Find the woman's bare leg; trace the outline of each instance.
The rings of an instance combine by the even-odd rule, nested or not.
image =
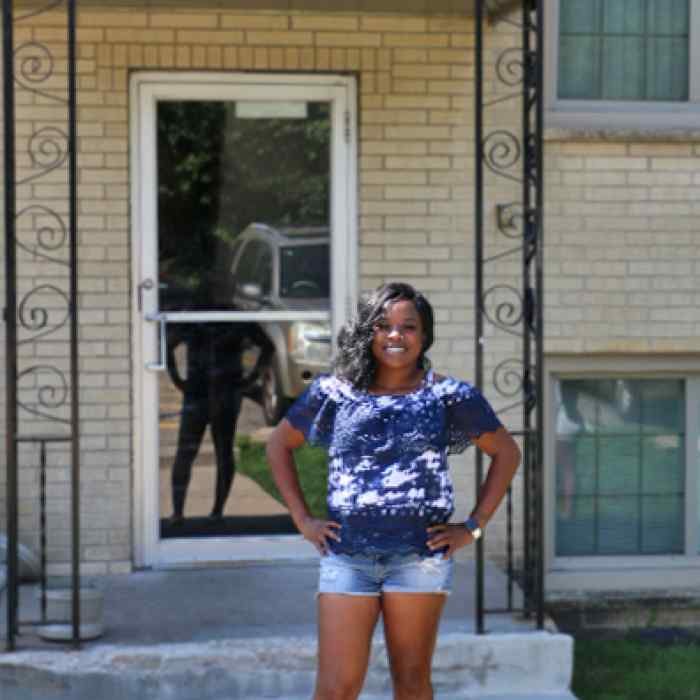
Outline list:
[[[375,596],[361,596],[324,593],[319,596],[318,609],[319,646],[318,671],[314,700],[356,700],[362,688],[368,665],[372,636],[380,611],[380,598]]]
[[[445,595],[430,593],[385,593],[382,598],[382,608],[386,641],[394,687],[394,700],[434,700],[431,681],[431,663],[436,642],[440,616],[446,600]]]

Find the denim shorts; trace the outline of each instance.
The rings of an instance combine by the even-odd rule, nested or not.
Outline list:
[[[350,555],[329,553],[320,559],[319,593],[331,593],[351,595],[379,596],[383,593],[395,592],[418,593],[434,593],[449,595],[451,588],[453,565],[452,558],[445,559],[442,553],[425,556],[413,554]]]

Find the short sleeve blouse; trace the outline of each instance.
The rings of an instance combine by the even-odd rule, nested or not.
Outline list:
[[[453,510],[453,492],[446,456],[461,452],[475,439],[484,433],[497,430],[502,424],[477,387],[450,377],[438,377],[430,370],[419,389],[407,394],[375,395],[357,389],[344,380],[332,375],[319,375],[285,415],[291,426],[302,432],[308,442],[326,448],[329,455],[328,502],[329,517],[341,521],[343,544],[333,544],[334,550],[353,553],[425,551],[426,525],[447,521]]]
[[[449,377],[438,377],[430,370],[419,390],[406,394],[380,395],[370,394],[354,388],[348,382],[331,375],[319,375],[290,408],[286,417],[294,428],[302,432],[309,443],[329,448],[333,445],[334,432],[339,428],[344,434],[355,427],[356,419],[350,425],[336,426],[335,418],[339,404],[350,409],[350,413],[366,420],[368,414],[378,432],[381,432],[381,423],[387,408],[405,410],[410,414],[419,414],[427,408],[438,408],[430,413],[430,435],[438,435],[436,447],[447,448],[449,454],[460,454],[481,434],[495,430],[502,425],[492,408],[478,389],[469,383]]]

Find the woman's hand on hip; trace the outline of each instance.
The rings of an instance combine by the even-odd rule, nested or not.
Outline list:
[[[427,542],[427,546],[432,550],[436,550],[448,547],[444,553],[444,558],[449,558],[459,549],[473,542],[474,538],[467,528],[461,524],[444,523],[427,528],[429,535]]]
[[[340,542],[340,537],[336,531],[340,529],[341,525],[335,521],[323,520],[308,516],[299,524],[299,529],[304,538],[311,542],[322,555],[328,554],[328,546],[327,537]]]

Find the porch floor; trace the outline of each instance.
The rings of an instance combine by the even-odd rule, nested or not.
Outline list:
[[[315,663],[317,561],[274,561],[191,569],[140,571],[127,575],[86,578],[83,583],[98,588],[104,592],[104,635],[88,643],[77,654],[64,645],[42,641],[30,627],[23,627],[15,653],[0,653],[0,692],[13,689],[8,698],[72,699],[84,695],[48,693],[48,687],[68,693],[86,683],[85,692],[96,690],[94,678],[109,676],[118,657],[118,671],[113,677],[115,697],[191,698],[185,691],[194,681],[177,682],[178,693],[172,694],[172,684],[158,693],[141,694],[155,683],[144,676],[158,670],[160,687],[166,680],[165,668],[182,670],[182,663],[172,663],[184,654],[187,666],[198,664],[207,670],[224,663],[214,687],[222,683],[221,673],[232,677],[237,666],[240,673],[216,695],[202,694],[201,675],[194,696],[200,698],[282,698],[288,700],[309,695]],[[486,615],[486,636],[474,636],[474,562],[457,563],[453,592],[446,604],[436,656],[436,667],[444,667],[445,682],[437,680],[438,698],[511,698],[530,698],[569,698],[566,666],[571,667],[570,638],[559,634],[550,621],[546,632],[536,632],[534,622],[512,612]],[[526,667],[534,662],[541,674],[565,678],[558,694],[549,677],[532,695],[517,683],[511,690],[498,683],[488,694],[464,694],[448,682],[462,673],[473,676],[509,666],[509,653],[530,684],[539,671]],[[388,697],[388,676],[381,628],[378,624],[364,699]],[[485,579],[486,608],[506,608],[506,577],[497,567],[487,564]],[[38,619],[37,585],[21,586],[20,620]],[[32,667],[43,694],[30,695]],[[569,650],[558,663],[552,650],[563,645]],[[110,700],[112,695],[104,679],[98,696]],[[6,635],[5,598],[3,594],[0,629]],[[480,652],[484,668],[478,671],[473,664]],[[514,604],[518,607],[521,597],[516,588]]]
[[[83,577],[83,585],[101,590],[104,595],[104,635],[84,645],[111,644],[134,646],[205,641],[223,639],[315,634],[316,628],[316,610],[317,562],[310,560],[289,562],[282,561],[226,564],[215,567],[137,571],[127,575]],[[457,562],[454,580],[454,589],[446,604],[440,631],[475,633],[474,562]],[[487,609],[505,609],[507,605],[507,578],[497,567],[487,563],[485,578],[485,600]],[[516,613],[487,614],[486,627],[489,633],[522,632],[534,630],[535,623]],[[20,590],[20,620],[39,619],[38,584],[23,584]],[[18,638],[18,648],[47,646],[27,628],[23,628],[23,635]],[[516,607],[522,605],[522,596],[515,586],[514,603]],[[6,618],[3,599],[1,627],[5,636]],[[54,650],[57,644],[48,644]]]

